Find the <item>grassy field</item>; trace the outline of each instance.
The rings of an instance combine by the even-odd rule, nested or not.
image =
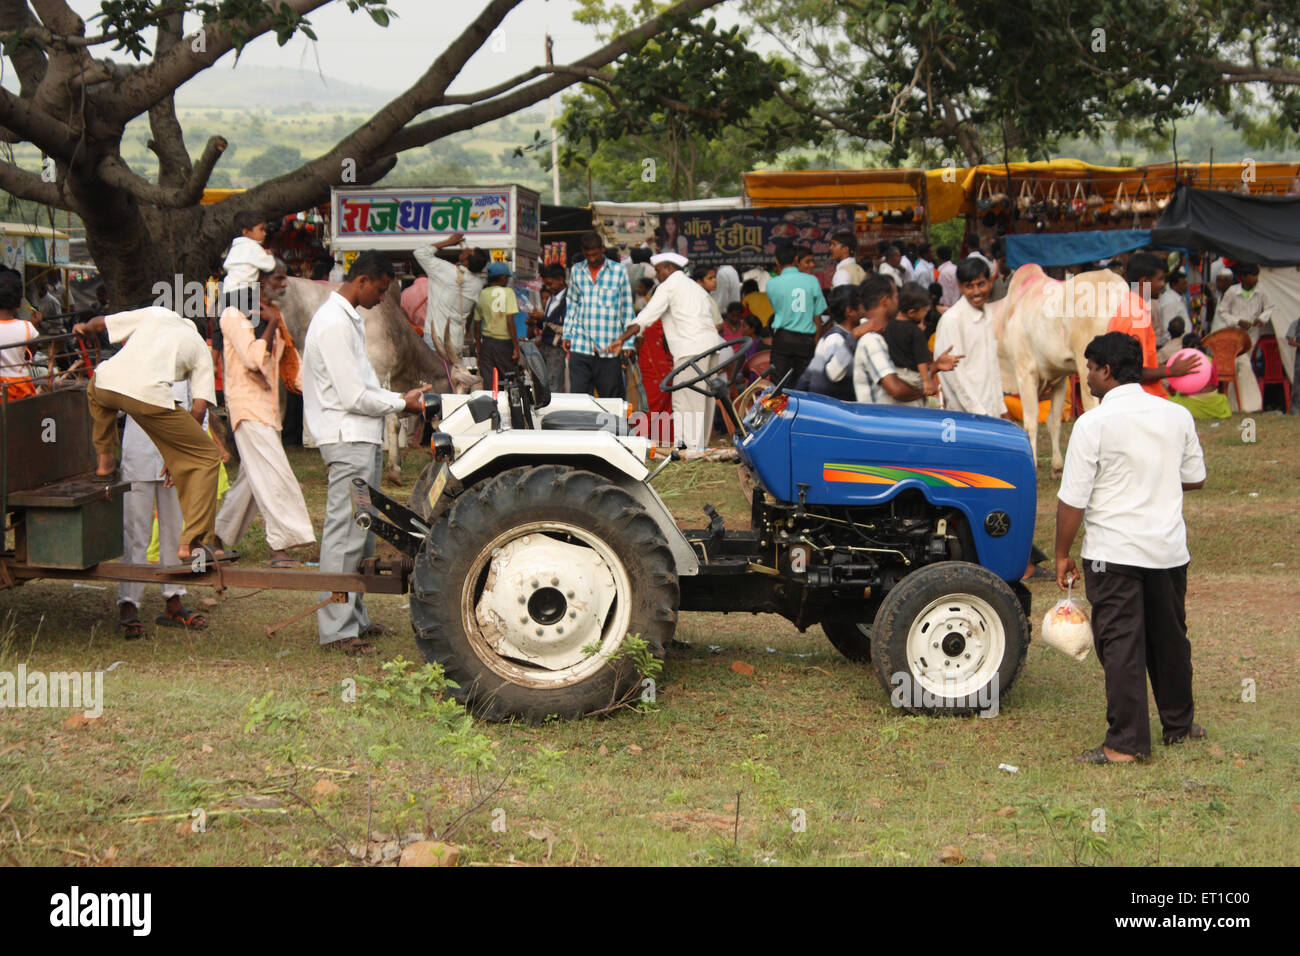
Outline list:
[[[1141,767],[1085,767],[1071,759],[1105,733],[1102,679],[1093,657],[1081,664],[1037,643],[997,719],[925,719],[895,712],[870,669],[841,659],[817,628],[802,634],[774,617],[685,614],[677,635],[690,646],[670,652],[654,709],[598,721],[524,726],[473,724],[436,700],[416,670],[383,662],[416,656],[402,596],[372,599],[372,615],[393,628],[380,656],[357,660],[319,652],[310,617],[267,639],[264,627],[312,604],[309,593],[239,593],[212,610],[209,630],[191,633],[149,626],[147,639],[127,644],[116,634],[112,591],[38,582],[6,593],[0,670],[106,670],[104,717],[89,722],[67,710],[17,710],[0,713],[0,860],[12,864],[341,864],[390,859],[417,836],[446,838],[465,864],[937,864],[943,855],[958,865],[1075,864],[1295,864],[1300,840],[1300,740],[1295,721],[1300,660],[1300,559],[1291,553],[1300,477],[1300,419],[1254,415],[1256,442],[1244,442],[1241,418],[1199,426],[1211,477],[1185,504],[1193,552],[1188,599],[1199,720],[1210,730],[1209,742],[1165,749]],[[684,525],[703,524],[700,505],[713,501],[734,526],[747,514],[730,464],[673,465],[656,483]],[[324,486],[316,453],[291,455],[319,524]],[[1056,485],[1040,471],[1037,542],[1050,552]],[[1035,619],[1057,599],[1054,584],[1034,585]],[[264,558],[260,522],[242,544],[250,562]],[[142,617],[151,623],[161,600],[147,592]],[[357,703],[342,700],[351,680],[359,681]],[[731,669],[737,660],[753,667],[752,677]]]

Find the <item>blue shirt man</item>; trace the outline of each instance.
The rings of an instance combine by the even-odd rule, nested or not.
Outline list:
[[[766,293],[774,310],[772,356],[768,376],[775,384],[789,373],[789,386],[797,381],[812,359],[815,347],[816,317],[825,312],[827,305],[818,279],[813,275],[802,272],[794,265],[799,257],[812,255],[807,249],[786,244],[776,250],[776,261],[782,272],[768,281]]]
[[[569,362],[570,384],[573,392],[583,392],[604,397],[621,397],[623,393],[621,359],[617,356],[605,356],[602,351],[620,337],[635,317],[632,295],[626,272],[621,265],[606,258],[603,239],[593,231],[581,239],[584,261],[575,264],[570,273],[563,337],[570,356]]]

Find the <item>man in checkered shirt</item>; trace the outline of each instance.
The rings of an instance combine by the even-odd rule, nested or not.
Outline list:
[[[571,391],[598,395],[602,397],[621,397],[624,392],[620,357],[603,355],[603,350],[620,337],[635,317],[632,294],[626,272],[619,263],[610,261],[605,256],[604,241],[594,232],[582,236],[581,245],[586,262],[577,264],[571,269],[562,344],[568,353]]]

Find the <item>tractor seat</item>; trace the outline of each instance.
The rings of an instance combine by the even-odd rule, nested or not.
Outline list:
[[[627,435],[627,422],[621,417],[609,412],[594,410],[571,409],[573,410],[555,410],[541,416],[540,424],[541,430],[608,431],[616,435]]]

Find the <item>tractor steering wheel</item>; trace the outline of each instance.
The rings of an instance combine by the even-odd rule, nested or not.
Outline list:
[[[698,386],[702,382],[716,375],[721,371],[740,362],[753,341],[752,337],[743,337],[722,342],[704,351],[688,357],[673,367],[659,385],[660,392],[667,394],[684,389],[688,389],[708,397],[714,397],[711,392]],[[734,354],[710,369],[702,369],[698,362],[722,350],[735,348]],[[695,377],[679,383],[673,383],[673,379],[688,368],[698,373]]]

